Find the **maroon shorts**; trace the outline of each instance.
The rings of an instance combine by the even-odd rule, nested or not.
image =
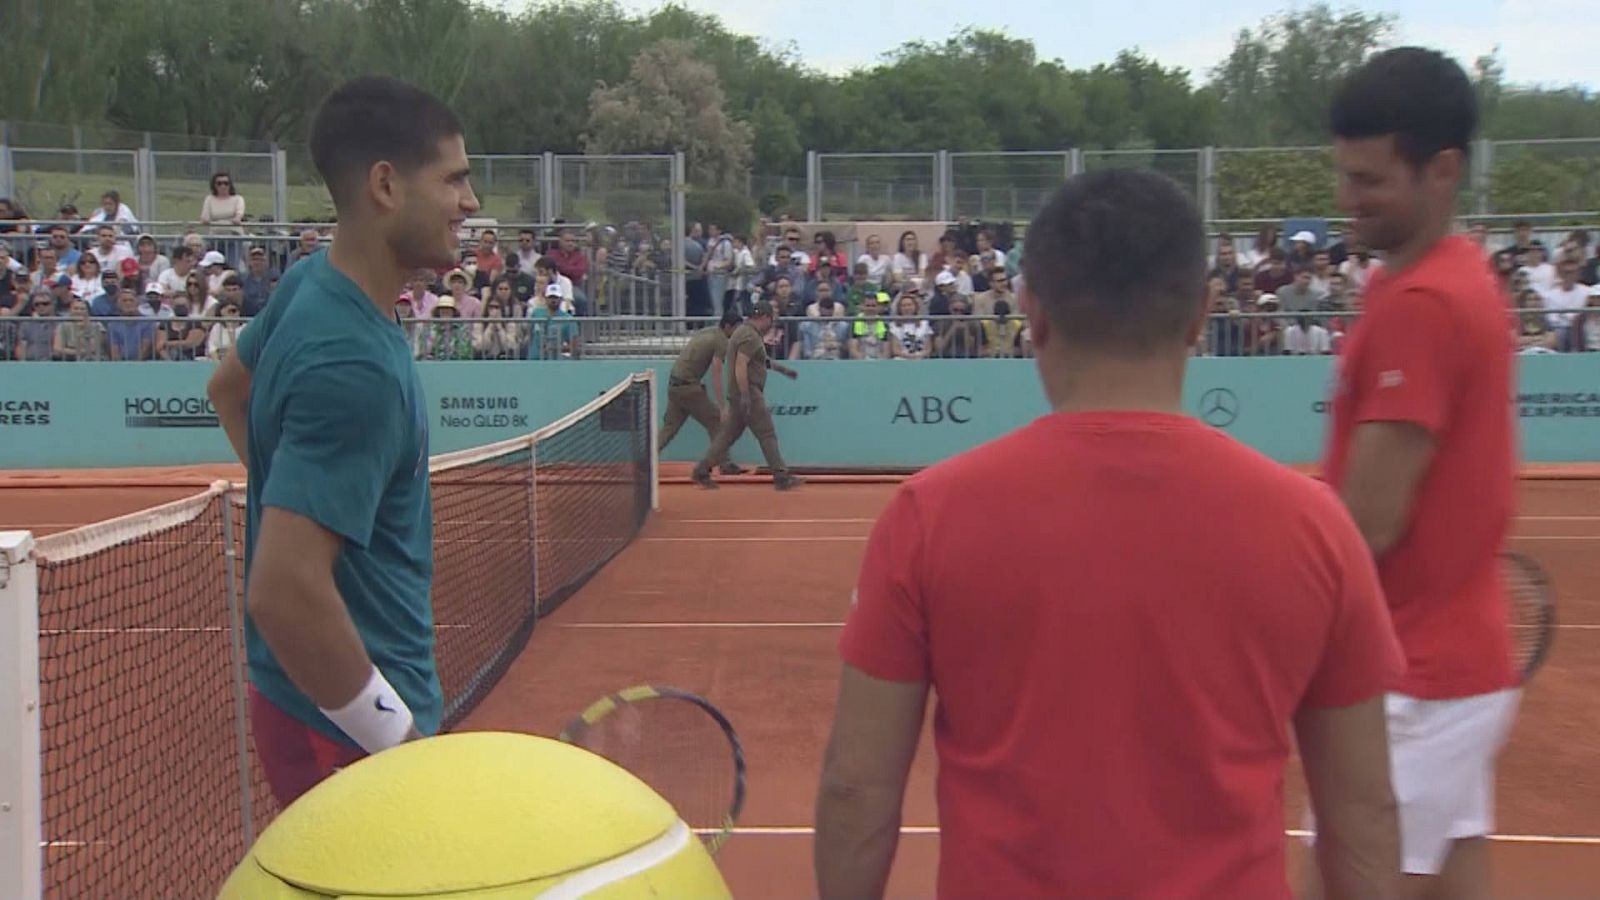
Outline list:
[[[366,755],[364,751],[339,744],[290,715],[259,693],[251,686],[249,690],[252,733],[257,754],[273,793],[281,809],[287,809],[295,800],[343,766],[349,765]]]

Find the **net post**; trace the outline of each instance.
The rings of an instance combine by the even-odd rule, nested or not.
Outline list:
[[[540,527],[539,523],[540,511],[538,496],[538,454],[539,434],[535,433],[527,438],[528,442],[530,474],[528,500],[530,513],[529,520],[530,561],[532,576],[530,599],[532,606],[532,615],[536,624],[540,614],[540,580],[539,555]]]
[[[659,453],[657,433],[658,427],[656,385],[656,373],[654,369],[648,369],[643,373],[647,388],[646,395],[648,399],[648,418],[646,428],[646,438],[648,442],[650,490],[650,510],[659,512]]]
[[[13,885],[19,900],[38,900],[42,895],[42,767],[41,750],[37,565],[32,556],[33,538],[29,531],[0,531],[0,870]]]
[[[236,492],[232,484],[225,480],[212,483],[220,498],[224,567],[229,625],[229,643],[235,711],[235,724],[242,823],[243,849],[247,851],[254,843],[253,801],[250,774],[248,711],[244,657],[244,622],[238,562],[237,541],[233,510]]]

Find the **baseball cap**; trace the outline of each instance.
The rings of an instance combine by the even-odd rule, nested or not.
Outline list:
[[[70,287],[72,284],[72,279],[66,275],[60,275],[53,282],[54,286],[61,287]]]
[[[1279,299],[1274,293],[1266,293],[1257,298],[1257,305],[1261,306],[1269,303],[1276,306],[1281,306]]]
[[[941,271],[936,277],[935,282],[936,286],[942,286],[956,283],[958,279],[955,275],[948,271]]]
[[[122,260],[119,267],[122,274],[124,277],[137,275],[140,269],[138,261],[130,257]]]
[[[1296,233],[1292,238],[1292,242],[1303,242],[1309,244],[1316,244],[1316,238],[1314,234],[1307,230],[1303,230]]]
[[[154,282],[148,282],[145,286],[144,290],[146,294],[155,294],[159,295],[163,293],[162,289],[158,283]]]
[[[770,301],[764,300],[759,300],[753,305],[752,317],[774,316],[775,315],[773,306]]]
[[[215,265],[226,265],[226,258],[219,252],[214,250],[206,253],[201,262],[201,267],[203,268]]]
[[[559,284],[551,282],[545,289],[544,294],[547,297],[564,297],[563,293]]]

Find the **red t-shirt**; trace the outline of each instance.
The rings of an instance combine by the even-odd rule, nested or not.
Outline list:
[[[907,479],[873,529],[840,646],[844,662],[880,680],[930,682],[938,699],[934,726],[941,847],[939,894],[942,898],[1177,897],[1286,898],[1283,773],[1291,751],[1289,721],[1304,704],[1347,705],[1383,693],[1403,668],[1370,558],[1357,530],[1331,490],[1189,417],[1135,412],[1053,415]]]
[[[1352,432],[1361,423],[1391,421],[1416,423],[1435,436],[1435,452],[1416,489],[1405,534],[1378,562],[1381,581],[1408,664],[1398,692],[1425,699],[1445,699],[1490,693],[1515,685],[1505,588],[1497,561],[1514,516],[1516,464],[1513,351],[1506,334],[1504,305],[1479,248],[1463,236],[1442,239],[1423,259],[1399,273],[1380,268],[1368,286],[1364,313],[1349,336],[1342,353],[1324,472],[1331,485],[1342,486]]]

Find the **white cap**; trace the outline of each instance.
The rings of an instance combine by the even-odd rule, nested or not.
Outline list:
[[[226,265],[226,258],[219,252],[214,250],[206,253],[201,262],[201,267],[203,268],[215,265]]]
[[[1258,306],[1269,303],[1276,305],[1281,306],[1279,299],[1274,293],[1266,293],[1259,296],[1256,301]]]
[[[1292,238],[1292,242],[1302,242],[1315,245],[1316,239],[1314,234],[1306,229],[1296,233]]]
[[[952,273],[946,270],[940,272],[936,277],[935,282],[936,286],[940,286],[957,283],[958,278]]]
[[[158,283],[154,282],[147,283],[144,290],[146,294],[159,294],[163,293],[162,289]]]
[[[552,282],[545,287],[544,295],[547,297],[565,297],[559,284]]]

